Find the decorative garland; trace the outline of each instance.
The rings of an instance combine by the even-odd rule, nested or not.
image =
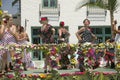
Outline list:
[[[85,71],[87,72],[82,72],[68,73],[60,74],[56,71],[53,70],[52,73],[48,74],[42,74],[44,73],[36,74],[19,74],[15,75],[17,74],[12,74],[0,75],[0,79],[3,80],[119,80],[120,78],[120,73],[116,73],[106,72],[91,72]]]
[[[97,72],[90,72],[88,71],[84,72],[80,72],[70,73],[72,74],[68,73],[60,74],[56,71],[53,70],[51,74],[27,74],[29,75],[20,73],[22,72],[20,67],[21,65],[21,61],[18,61],[16,65],[15,63],[16,70],[15,68],[14,74],[12,74],[0,75],[0,79],[3,80],[22,80],[20,79],[25,80],[74,80],[72,79],[77,80],[105,80],[116,80],[120,78],[120,72],[119,74],[120,68],[120,62],[117,63],[116,66],[117,73],[112,73],[106,72],[108,73],[104,72],[103,73]],[[0,46],[0,50],[2,51],[9,50],[15,50],[17,54],[18,53],[23,53],[25,49],[28,51],[40,50],[41,51],[45,52],[47,54],[51,54],[53,55],[60,52],[61,50],[65,50],[68,49],[74,52],[78,49],[82,49],[80,50],[85,54],[92,48],[96,50],[96,53],[98,49],[99,50],[103,49],[103,50],[107,48],[115,48],[113,47],[115,46],[110,43],[91,44],[89,43],[81,44],[68,44],[64,43],[62,44],[44,44],[40,45],[34,44],[23,45],[13,44],[4,46]],[[116,46],[117,51],[118,50],[120,50],[120,46],[118,43]],[[16,59],[18,58],[16,54]],[[119,54],[118,52],[117,54]]]
[[[41,51],[47,54],[54,53],[59,53],[62,49],[63,51],[68,49],[74,52],[79,49],[80,49],[80,52],[81,50],[84,54],[88,54],[87,53],[91,48],[95,50],[97,53],[99,50],[103,50],[107,48],[115,48],[115,45],[114,45],[110,43],[105,43],[95,44],[87,43],[87,42],[83,44],[65,44],[67,43],[59,44],[29,44],[25,45],[13,44],[4,46],[0,46],[0,51],[2,51],[9,50],[7,51],[12,50],[16,51],[16,53],[23,53],[25,49],[28,51],[32,51],[36,50]],[[120,44],[117,44],[116,47],[116,55],[119,56],[120,56]]]

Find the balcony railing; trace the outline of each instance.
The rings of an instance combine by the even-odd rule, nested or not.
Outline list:
[[[60,6],[61,5],[57,4],[57,7],[43,7],[41,3],[40,5],[40,17],[49,17],[47,18],[51,21],[58,21],[59,20],[60,12]]]
[[[87,7],[87,18],[93,21],[105,21],[106,17],[106,15],[107,11],[104,9],[102,9],[98,7],[94,6],[95,7]]]

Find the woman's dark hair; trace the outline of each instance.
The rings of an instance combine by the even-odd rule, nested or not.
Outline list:
[[[116,21],[115,19],[114,24],[117,24],[117,20]]]
[[[120,24],[118,27],[118,30],[120,30]]]
[[[23,32],[24,32],[24,27],[22,25],[20,28],[20,33]]]
[[[85,23],[86,20],[89,22],[90,25],[90,20],[89,19],[84,19],[83,23]]]

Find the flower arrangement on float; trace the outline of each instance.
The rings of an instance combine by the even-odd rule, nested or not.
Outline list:
[[[87,72],[82,72],[68,73],[60,74],[56,71],[51,72],[53,73],[47,74],[42,74],[44,73],[36,74],[24,74],[22,73],[22,69],[20,61],[18,61],[19,64],[17,65],[16,63],[17,70],[12,74],[0,75],[0,79],[3,80],[22,80],[20,79],[25,80],[74,80],[72,79],[77,80],[100,80],[98,79],[103,80],[108,80],[113,79],[111,80],[116,80],[120,78],[120,72],[119,74],[120,68],[120,63],[119,61],[116,65],[116,70],[118,70],[118,73],[114,73],[98,72],[91,72],[85,71]],[[62,44],[45,44],[41,45],[33,44],[23,45],[13,44],[5,46],[0,46],[0,50],[15,50],[17,54],[18,53],[23,53],[24,49],[28,50],[26,51],[31,51],[38,50],[42,51],[48,54],[53,54],[51,55],[57,54],[62,50],[68,49],[74,52],[79,48],[82,52],[86,55],[88,51],[92,48],[93,48],[97,51],[96,52],[102,49],[104,50],[105,49],[108,47],[113,47],[113,45],[108,43],[93,44],[89,43],[81,44],[68,44],[64,43]],[[120,51],[119,51],[120,49],[120,45],[117,45],[116,48],[116,50],[117,48],[119,53]],[[19,58],[16,54],[13,60],[15,60]],[[53,56],[52,59],[55,59]],[[118,52],[117,54],[119,54]]]

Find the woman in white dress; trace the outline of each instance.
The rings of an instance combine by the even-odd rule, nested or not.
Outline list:
[[[25,32],[23,27],[18,27],[17,40],[19,45],[27,45],[29,41],[29,39],[27,33]],[[28,50],[24,49],[23,54],[23,58],[22,59],[24,70],[27,70],[27,66],[28,66],[31,60],[30,55],[27,51]]]
[[[5,17],[4,15],[3,21],[4,19],[2,26],[3,27],[1,35],[2,34],[3,34],[1,38],[1,40],[4,46],[6,46],[12,44],[16,44],[16,39],[15,35],[16,31],[16,27],[17,26],[13,25],[13,20],[12,16],[6,15]],[[6,64],[7,64],[7,71],[11,71],[9,65],[10,62],[12,62],[11,57],[13,57],[13,56],[15,52],[14,50],[6,50],[4,54],[3,55],[3,62],[4,60],[3,65],[2,73],[6,72],[5,71],[4,69]]]

